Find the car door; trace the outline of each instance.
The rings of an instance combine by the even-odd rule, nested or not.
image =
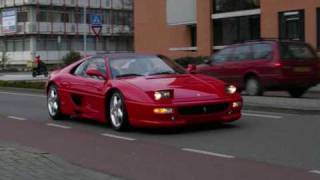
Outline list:
[[[226,80],[225,67],[227,62],[231,56],[233,49],[234,48],[228,47],[230,48],[226,48],[216,53],[212,56],[210,57],[209,62],[210,60],[209,64],[204,67],[203,66],[199,72],[202,73],[209,75],[224,81]]]
[[[106,65],[104,57],[95,57],[89,59],[77,68],[74,73],[75,79],[71,84],[71,94],[75,109],[75,113],[79,116],[85,118],[102,120],[104,119],[105,109],[104,110],[105,104],[105,91],[104,91],[107,81],[99,77],[94,77],[87,75],[86,71],[90,69],[94,69],[99,71],[106,76]]]
[[[226,63],[224,68],[225,78],[224,78],[226,82],[236,85],[238,87],[242,87],[242,83],[244,75],[246,72],[252,61],[252,53],[251,46],[247,45],[240,45],[236,47],[235,47],[233,51],[232,56],[228,62]]]

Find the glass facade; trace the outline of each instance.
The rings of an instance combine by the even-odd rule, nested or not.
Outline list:
[[[219,13],[236,11],[243,10],[255,9],[260,8],[260,0],[214,0],[214,4],[213,2],[214,8],[214,13]]]
[[[250,40],[259,39],[260,37],[260,15],[254,15],[252,16],[246,16],[229,18],[219,19],[214,20],[213,26],[214,36],[214,45],[216,46],[227,45],[243,41]]]

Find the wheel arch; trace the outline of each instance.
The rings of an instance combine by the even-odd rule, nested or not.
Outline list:
[[[257,73],[250,71],[252,72],[248,72],[244,75],[243,79],[244,87],[246,83],[248,79],[249,79],[253,77],[259,80],[260,82],[260,78]]]
[[[117,88],[114,87],[110,89],[105,93],[104,105],[105,103],[105,119],[106,123],[109,123],[110,121],[110,117],[108,112],[109,106],[109,102],[111,97],[114,92],[118,92],[122,94],[122,92]]]
[[[46,87],[46,93],[48,94],[49,89],[51,85],[53,85],[57,86],[57,84],[53,81],[49,81]]]

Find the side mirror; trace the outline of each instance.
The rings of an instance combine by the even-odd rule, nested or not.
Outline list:
[[[105,80],[107,79],[106,75],[104,75],[99,71],[95,69],[88,69],[86,72],[87,75],[91,76],[95,76],[101,78]]]
[[[194,74],[195,74],[197,69],[196,65],[192,64],[189,64],[187,69],[189,73]]]

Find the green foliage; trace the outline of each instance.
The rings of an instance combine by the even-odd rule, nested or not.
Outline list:
[[[176,59],[175,58],[175,62],[186,68],[189,64],[193,64],[197,65],[199,64],[203,64],[205,59],[208,59],[208,57],[204,56],[200,56],[198,57],[184,57]]]
[[[68,65],[73,63],[81,59],[82,58],[79,52],[70,51],[72,52],[69,53],[65,56],[64,56],[62,60],[65,65]]]
[[[35,81],[0,81],[0,87],[7,87],[22,88],[39,89],[45,89],[45,84],[46,84],[45,82]]]

